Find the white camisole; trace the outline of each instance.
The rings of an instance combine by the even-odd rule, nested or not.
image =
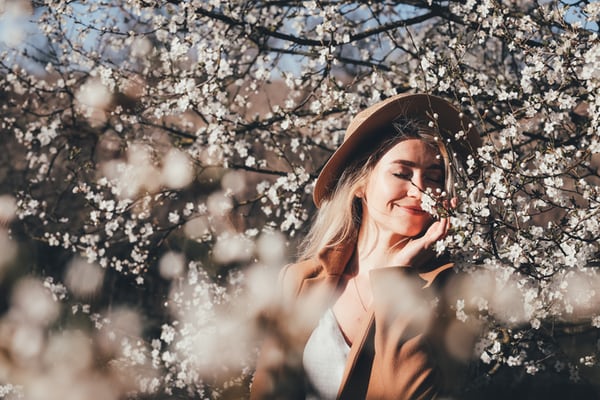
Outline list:
[[[306,400],[335,400],[341,383],[350,347],[345,340],[333,312],[330,307],[321,318],[317,326],[312,333],[304,349],[303,356],[303,365],[305,373],[311,385],[311,391],[315,392],[308,395]]]

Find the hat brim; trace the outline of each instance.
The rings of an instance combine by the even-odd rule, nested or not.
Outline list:
[[[372,148],[371,143],[382,139],[376,134],[396,119],[401,116],[429,121],[433,121],[443,139],[455,142],[454,135],[462,130],[466,135],[464,143],[458,143],[453,150],[465,158],[472,150],[480,145],[480,138],[478,132],[469,119],[450,103],[439,97],[423,93],[413,94],[404,93],[399,95],[393,96],[362,111],[352,120],[346,132],[344,141],[332,155],[323,168],[318,176],[313,195],[314,204],[319,207],[322,201],[332,193],[338,180],[351,160],[360,155],[367,149]]]

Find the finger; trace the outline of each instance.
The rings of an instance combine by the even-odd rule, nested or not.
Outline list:
[[[457,197],[453,197],[450,201],[450,207],[454,209],[458,206],[458,199]]]
[[[436,241],[441,239],[445,237],[448,231],[450,224],[450,218],[446,217],[439,220],[440,224],[437,234]]]
[[[444,216],[452,215],[452,211],[457,207],[458,203],[458,199],[456,197],[452,197],[454,198],[448,200],[448,199],[443,200],[441,204],[444,211]]]
[[[439,220],[434,222],[429,228],[423,237],[419,239],[423,240],[423,247],[428,248],[434,243],[438,240],[444,237],[447,232],[449,223],[447,218],[442,218]]]
[[[446,228],[444,234],[444,236],[445,238],[450,231],[452,227],[451,220],[451,218],[447,218],[447,223]]]

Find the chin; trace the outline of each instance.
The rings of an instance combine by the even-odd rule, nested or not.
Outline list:
[[[417,229],[414,228],[410,229],[404,230],[404,232],[398,234],[412,238],[419,237],[423,235],[427,230],[430,225],[431,224],[426,224],[428,225],[421,225],[421,227]]]
[[[422,235],[432,223],[434,219],[428,218],[425,219],[421,218],[408,219],[404,216],[390,216],[387,221],[380,221],[383,229],[390,231],[399,236],[412,238]]]
[[[424,228],[419,230],[418,230],[413,227],[408,227],[405,229],[391,229],[394,233],[396,235],[403,237],[413,238],[414,237],[420,236],[425,230]]]

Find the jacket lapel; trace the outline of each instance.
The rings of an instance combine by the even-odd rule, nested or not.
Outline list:
[[[360,329],[360,340],[354,342],[350,350],[344,373],[337,398],[345,400],[355,399],[358,400],[365,400],[370,378],[374,354],[374,344],[375,324],[374,313],[371,308],[369,311],[370,317],[365,319]]]

